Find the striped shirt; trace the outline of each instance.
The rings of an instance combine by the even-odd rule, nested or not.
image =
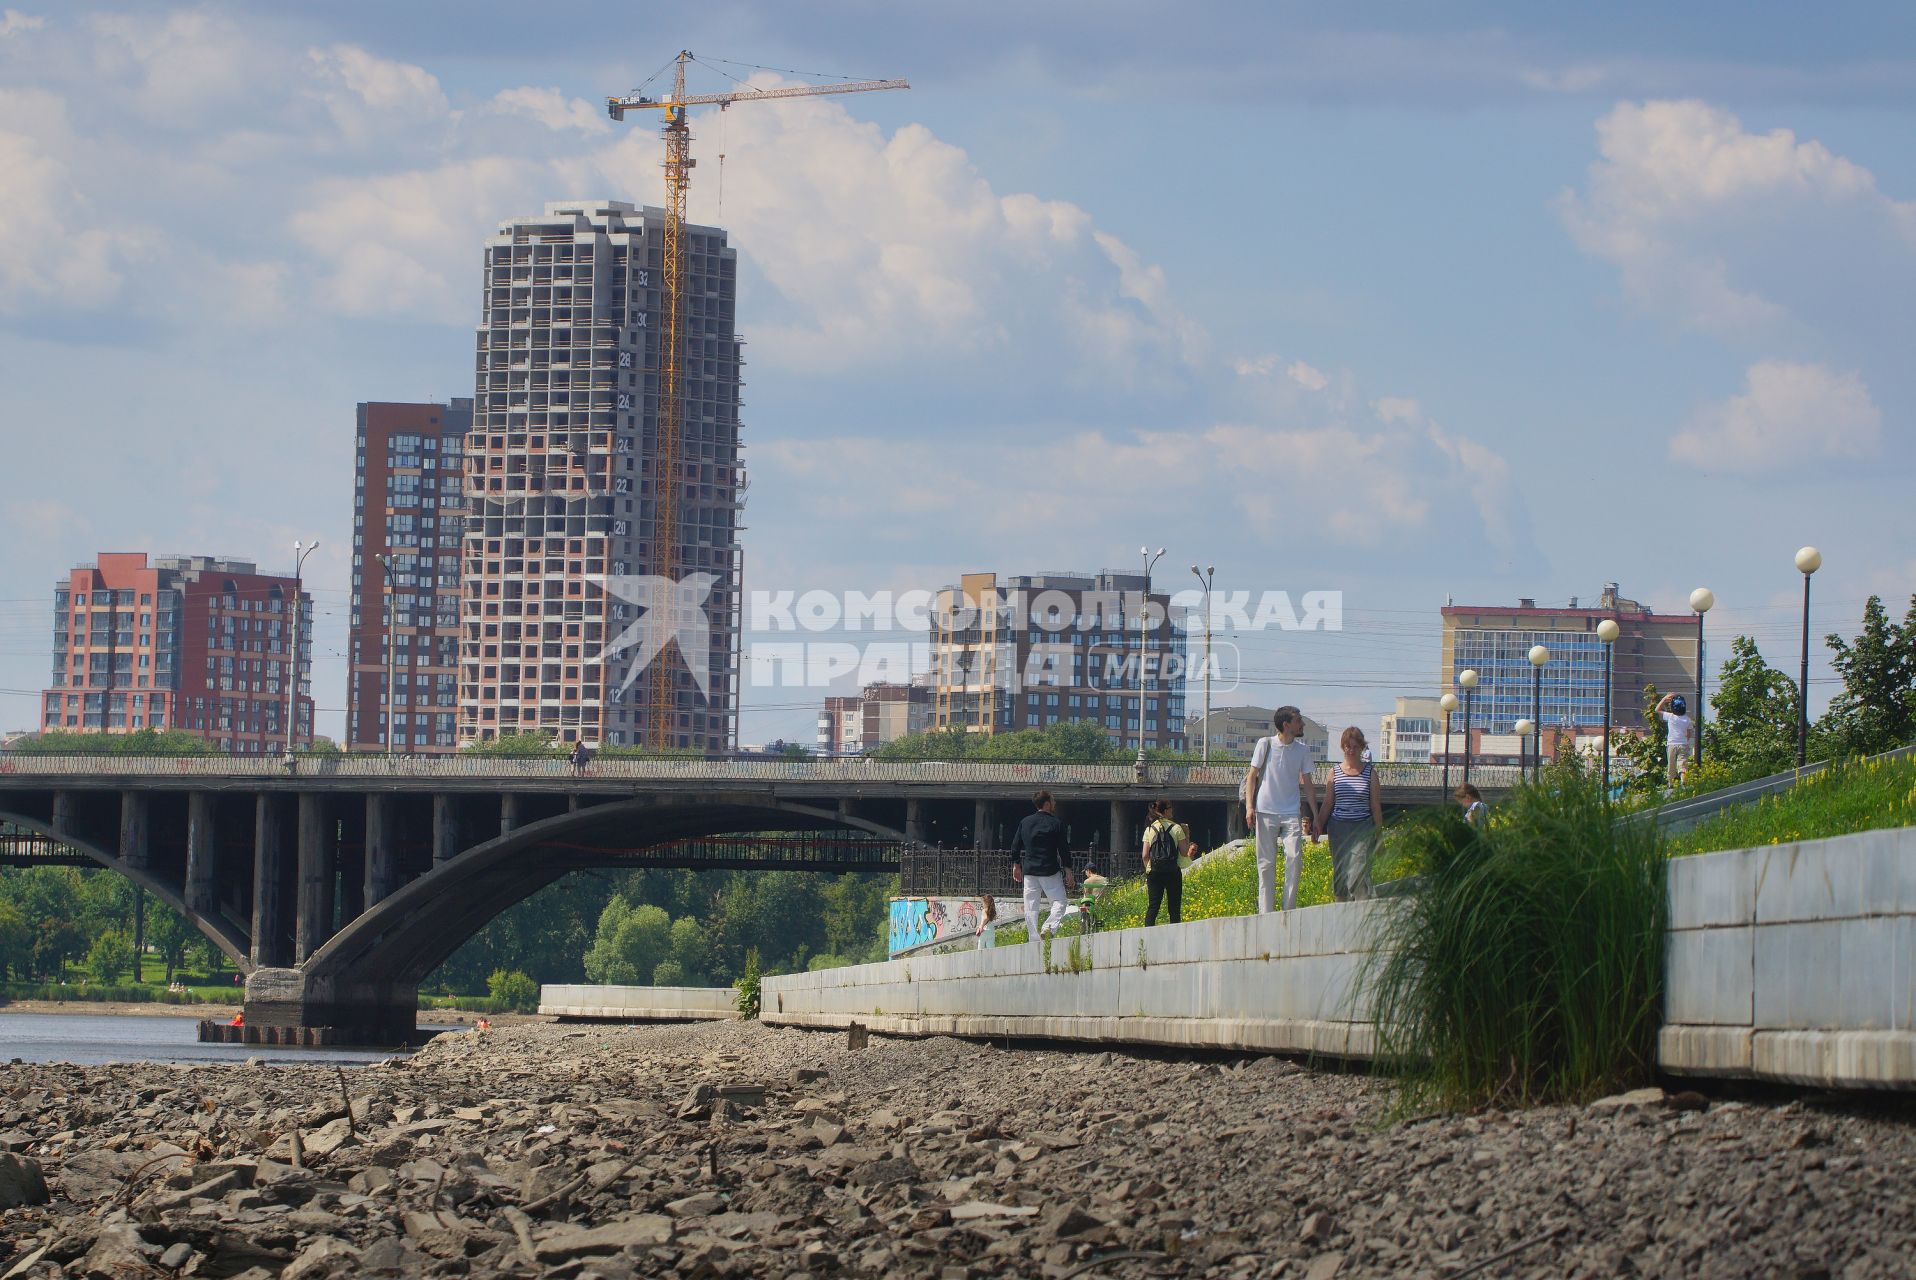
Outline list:
[[[1358,775],[1348,775],[1341,764],[1333,769],[1334,804],[1331,814],[1332,819],[1347,821],[1363,820],[1371,818],[1371,804],[1372,766],[1367,761]]]

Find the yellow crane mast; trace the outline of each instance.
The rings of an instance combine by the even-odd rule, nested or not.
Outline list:
[[[686,65],[696,60],[688,50],[674,56],[672,94],[654,99],[637,93],[607,98],[608,115],[619,122],[629,110],[655,110],[663,112],[665,219],[661,261],[666,312],[661,343],[656,445],[653,462],[655,575],[669,582],[676,582],[679,540],[678,493],[680,479],[681,390],[685,277],[682,249],[691,158],[687,107],[714,104],[725,110],[735,103],[910,88],[904,79],[861,81],[767,89],[742,88],[721,93],[688,95],[685,90]],[[663,649],[652,662],[647,737],[653,747],[668,747],[677,708],[676,674]]]

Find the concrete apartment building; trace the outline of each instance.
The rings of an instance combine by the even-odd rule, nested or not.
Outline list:
[[[1122,748],[1139,746],[1140,667],[1145,680],[1143,738],[1147,748],[1184,748],[1187,629],[1167,593],[1147,593],[1144,575],[1106,571],[1095,574],[1038,574],[998,580],[994,573],[969,574],[937,593],[931,614],[931,728],[994,734],[1069,722],[1096,722]],[[1140,608],[1149,608],[1141,637]]]
[[[1200,751],[1208,736],[1211,759],[1249,760],[1258,739],[1273,735],[1274,707],[1238,706],[1213,710],[1208,720],[1202,715],[1191,717],[1186,728],[1191,751]],[[1328,760],[1330,749],[1328,728],[1306,714],[1303,740],[1316,760]]]
[[[523,731],[548,731],[563,740],[613,746],[649,743],[651,676],[643,670],[624,688],[634,651],[600,657],[646,611],[604,587],[604,580],[652,575],[663,563],[654,542],[655,499],[661,484],[677,484],[676,578],[708,574],[712,585],[703,602],[710,638],[698,654],[668,644],[655,660],[673,665],[674,703],[667,744],[720,753],[736,740],[741,560],[737,534],[745,482],[739,439],[740,344],[735,327],[736,257],[720,228],[687,225],[680,475],[658,475],[656,453],[660,342],[664,314],[660,260],[665,213],[604,200],[548,203],[542,215],[506,221],[485,246],[481,321],[477,333],[473,423],[466,450],[469,511],[465,530],[457,740],[464,744]],[[701,694],[688,661],[706,667],[707,691]]]
[[[1434,749],[1441,755],[1443,716],[1438,697],[1396,697],[1394,711],[1381,717],[1375,759],[1380,762],[1403,763],[1430,763]]]
[[[460,566],[466,514],[465,447],[473,416],[472,400],[454,398],[448,404],[368,402],[357,405],[353,547],[345,742],[350,751],[393,750],[414,755],[451,754],[456,748],[461,588]]]
[[[816,744],[821,755],[856,756],[901,737],[926,731],[933,692],[928,685],[879,682],[867,685],[859,694],[827,698],[818,720]]]
[[[196,556],[149,557],[136,553],[101,553],[93,564],[77,566],[54,590],[53,684],[43,692],[42,729],[81,732],[129,732],[145,729],[185,731],[232,755],[272,755],[285,750],[288,683],[297,671],[295,746],[311,744],[314,709],[310,692],[312,603],[291,577],[261,575],[253,562]],[[294,609],[299,609],[299,650],[292,650]]]
[[[1509,605],[1445,605],[1438,688],[1456,689],[1455,676],[1465,668],[1476,669],[1480,681],[1472,702],[1472,736],[1512,734],[1516,720],[1532,716],[1533,669],[1527,657],[1532,645],[1543,644],[1552,654],[1543,670],[1541,724],[1547,753],[1557,732],[1567,729],[1573,737],[1600,738],[1603,724],[1603,647],[1595,628],[1605,618],[1614,619],[1621,630],[1612,655],[1612,728],[1634,732],[1643,730],[1640,707],[1645,686],[1653,682],[1660,691],[1694,695],[1701,660],[1696,614],[1663,614],[1618,594],[1618,584],[1610,583],[1592,606],[1538,607],[1528,598]],[[1453,760],[1462,758],[1462,711],[1453,717]],[[1436,729],[1441,736],[1441,712]]]

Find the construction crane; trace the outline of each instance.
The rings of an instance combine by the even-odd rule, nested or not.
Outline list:
[[[661,264],[667,312],[661,346],[656,445],[653,464],[655,576],[675,583],[679,535],[678,502],[682,408],[681,377],[685,275],[682,250],[690,169],[697,163],[690,156],[691,135],[686,114],[687,107],[714,104],[725,110],[736,103],[910,88],[904,79],[858,81],[767,89],[744,88],[715,94],[688,95],[685,90],[686,65],[697,60],[689,51],[680,51],[673,59],[673,89],[670,95],[654,99],[637,93],[607,98],[608,115],[621,122],[628,110],[656,110],[664,113],[661,130],[665,144],[665,216]],[[669,747],[677,705],[675,671],[662,651],[652,663],[648,723],[648,745]]]

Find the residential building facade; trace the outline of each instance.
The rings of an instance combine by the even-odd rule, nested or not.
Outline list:
[[[928,725],[933,690],[927,685],[880,682],[867,685],[860,694],[826,699],[818,721],[817,748],[821,754],[846,756],[863,754],[883,744],[907,735],[924,732]]]
[[[1696,614],[1660,614],[1642,603],[1619,596],[1617,583],[1610,583],[1593,606],[1537,607],[1533,599],[1520,600],[1516,605],[1445,605],[1438,687],[1457,690],[1456,677],[1464,669],[1475,669],[1480,681],[1471,700],[1471,730],[1495,734],[1513,733],[1516,720],[1533,717],[1533,669],[1527,654],[1538,643],[1549,649],[1550,660],[1542,669],[1540,723],[1547,738],[1557,730],[1601,734],[1604,718],[1604,646],[1595,629],[1606,618],[1617,621],[1620,636],[1613,644],[1611,724],[1620,730],[1641,731],[1643,690],[1652,683],[1662,692],[1695,693],[1701,657]],[[1462,711],[1453,717],[1453,728],[1462,733]],[[1451,755],[1461,759],[1463,747],[1459,736]]]
[[[456,749],[462,546],[466,521],[465,446],[473,415],[472,400],[455,398],[446,404],[370,402],[357,405],[354,520],[345,740],[347,749],[421,755],[448,754]]]
[[[1253,752],[1257,741],[1274,733],[1273,720],[1275,708],[1252,706],[1237,706],[1212,710],[1208,720],[1202,715],[1191,717],[1187,730],[1191,751],[1200,751],[1207,736],[1212,761],[1248,759]],[[1315,760],[1329,759],[1329,736],[1327,727],[1308,716],[1304,716],[1305,728],[1302,738]]]
[[[1038,574],[998,580],[994,573],[968,574],[936,594],[931,615],[931,728],[993,734],[1063,723],[1096,723],[1121,747],[1136,748],[1140,741],[1139,699],[1143,698],[1142,741],[1147,748],[1183,749],[1185,742],[1185,677],[1188,673],[1186,611],[1172,606],[1168,593],[1148,592],[1144,576],[1107,571],[1095,574]]]
[[[1382,716],[1375,758],[1381,762],[1404,763],[1429,763],[1432,758],[1434,739],[1442,739],[1443,716],[1438,697],[1396,697],[1394,711]]]
[[[468,441],[458,739],[463,744],[531,730],[596,745],[650,744],[722,752],[736,740],[741,560],[737,534],[745,480],[739,441],[740,343],[735,328],[736,256],[720,228],[687,225],[678,475],[661,475],[657,446],[663,309],[661,255],[665,212],[615,201],[548,203],[542,215],[505,222],[485,246],[472,427]],[[655,535],[656,501],[665,484],[676,485],[675,580],[701,597],[704,625],[676,626],[663,648],[634,641],[648,579],[665,566]],[[671,718],[656,737],[652,727],[652,661],[671,664]]]
[[[310,682],[312,602],[291,577],[261,575],[253,562],[205,557],[163,556],[149,562],[146,553],[101,553],[94,563],[76,567],[54,590],[53,684],[43,692],[42,729],[79,732],[130,732],[145,729],[185,731],[237,756],[276,754],[286,749],[289,682],[297,678],[292,746],[311,745],[313,727]],[[292,635],[297,615],[299,636],[295,655]]]

